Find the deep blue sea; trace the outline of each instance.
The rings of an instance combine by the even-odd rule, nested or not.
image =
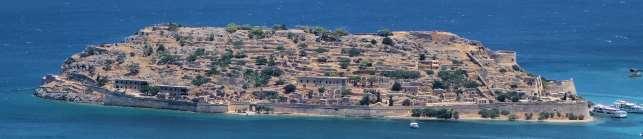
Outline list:
[[[160,110],[100,106],[47,101],[31,96],[33,89],[39,85],[41,76],[48,73],[56,73],[65,58],[84,49],[87,45],[120,41],[140,28],[159,23],[174,22],[194,26],[222,26],[228,23],[263,25],[284,24],[289,26],[302,25],[317,25],[329,28],[344,28],[352,32],[372,32],[384,28],[395,30],[441,30],[454,32],[464,37],[481,41],[489,48],[517,50],[519,58],[519,63],[528,70],[552,79],[575,79],[579,95],[597,103],[610,103],[616,99],[627,99],[643,103],[643,79],[632,79],[627,77],[629,67],[643,68],[643,0],[184,0],[180,1],[162,0],[3,0],[0,6],[0,139],[41,139],[181,139],[185,138],[222,139],[270,138],[357,139],[399,138],[403,139],[428,138],[444,139],[449,138],[516,138],[539,139],[555,138],[610,139],[626,138],[639,139],[639,134],[643,129],[643,115],[631,114],[626,120],[600,119],[596,122],[576,124],[529,123],[477,121],[424,121],[422,129],[412,130],[407,127],[409,121],[396,120],[339,118],[281,117],[263,116],[255,117],[208,114]]]

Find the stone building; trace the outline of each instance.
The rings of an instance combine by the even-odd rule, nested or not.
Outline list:
[[[510,66],[517,65],[516,57],[516,53],[517,52],[504,50],[500,50],[495,52],[494,57],[495,61],[500,65],[505,66]]]
[[[149,85],[148,81],[141,80],[123,79],[119,79],[114,81],[114,87],[118,89],[140,89],[144,86]]]
[[[300,86],[307,87],[323,87],[321,86],[328,87],[345,87],[348,79],[347,77],[339,77],[319,76],[303,76],[301,77],[297,77],[297,81]]]
[[[170,96],[178,96],[187,95],[189,88],[186,86],[177,86],[163,85],[159,85],[160,92],[158,93],[166,93]]]
[[[556,97],[560,97],[559,98],[566,94],[569,95],[576,95],[576,90],[575,85],[572,78],[571,80],[562,80],[548,81],[546,85],[545,84],[546,90],[546,92],[548,96]]]

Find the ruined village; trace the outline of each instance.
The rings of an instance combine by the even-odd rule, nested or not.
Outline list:
[[[529,72],[517,63],[518,52],[505,50],[491,50],[480,42],[464,38],[452,33],[440,31],[390,31],[385,29],[372,33],[350,33],[342,29],[329,30],[320,27],[304,26],[289,28],[283,25],[264,27],[230,24],[225,27],[189,27],[176,24],[164,24],[144,28],[121,42],[91,46],[65,60],[60,72],[43,77],[42,86],[36,91],[36,95],[44,98],[77,102],[127,106],[161,108],[209,112],[242,113],[254,112],[353,115],[412,116],[417,109],[434,107],[449,108],[463,115],[483,115],[480,111],[487,107],[516,113],[518,118],[526,119],[528,113],[558,113],[557,119],[566,119],[571,114],[587,116],[587,103],[577,95],[573,80],[550,80]],[[181,108],[173,106],[194,104],[194,108]],[[350,112],[358,109],[367,112]]]

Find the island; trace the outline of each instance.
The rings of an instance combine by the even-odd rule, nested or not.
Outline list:
[[[489,49],[480,42],[464,38],[452,33],[440,31],[390,31],[385,29],[372,33],[350,33],[343,29],[329,30],[321,27],[303,26],[288,28],[283,24],[272,27],[229,24],[224,27],[192,27],[169,23],[145,27],[119,43],[102,44],[87,47],[84,51],[73,55],[64,61],[59,73],[46,75],[42,79],[42,85],[35,90],[35,96],[47,99],[106,105],[166,109],[210,113],[293,115],[412,118],[429,119],[480,119],[546,121],[590,121],[588,101],[577,95],[573,80],[550,80],[528,72],[518,64],[515,51]]]

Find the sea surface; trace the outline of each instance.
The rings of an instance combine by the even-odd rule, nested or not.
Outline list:
[[[0,139],[172,139],[193,138],[197,139],[304,138],[320,139],[397,138],[409,139],[422,138],[518,138],[533,139],[566,138],[599,139],[640,138],[639,133],[643,131],[643,115],[630,114],[626,119],[599,119],[595,122],[570,124],[531,122],[479,121],[422,121],[421,129],[408,129],[408,120],[301,117],[253,116],[239,116],[220,114],[205,114],[174,111],[102,106],[68,103],[44,100],[32,96],[33,89],[40,84],[40,77],[48,73],[57,73],[65,58],[84,49],[87,45],[104,43],[119,42],[139,29],[154,24],[172,22],[193,26],[223,26],[230,23],[261,25],[285,24],[289,26],[304,25],[316,25],[328,28],[343,28],[353,32],[373,32],[379,29],[388,28],[392,30],[440,30],[454,32],[466,38],[482,41],[488,48],[517,50],[520,64],[529,71],[543,75],[549,79],[575,79],[579,95],[596,103],[610,104],[617,99],[627,99],[643,103],[643,79],[628,78],[628,69],[632,67],[643,68],[643,0],[637,0],[183,0],[179,1],[165,0],[3,0],[0,9]]]

